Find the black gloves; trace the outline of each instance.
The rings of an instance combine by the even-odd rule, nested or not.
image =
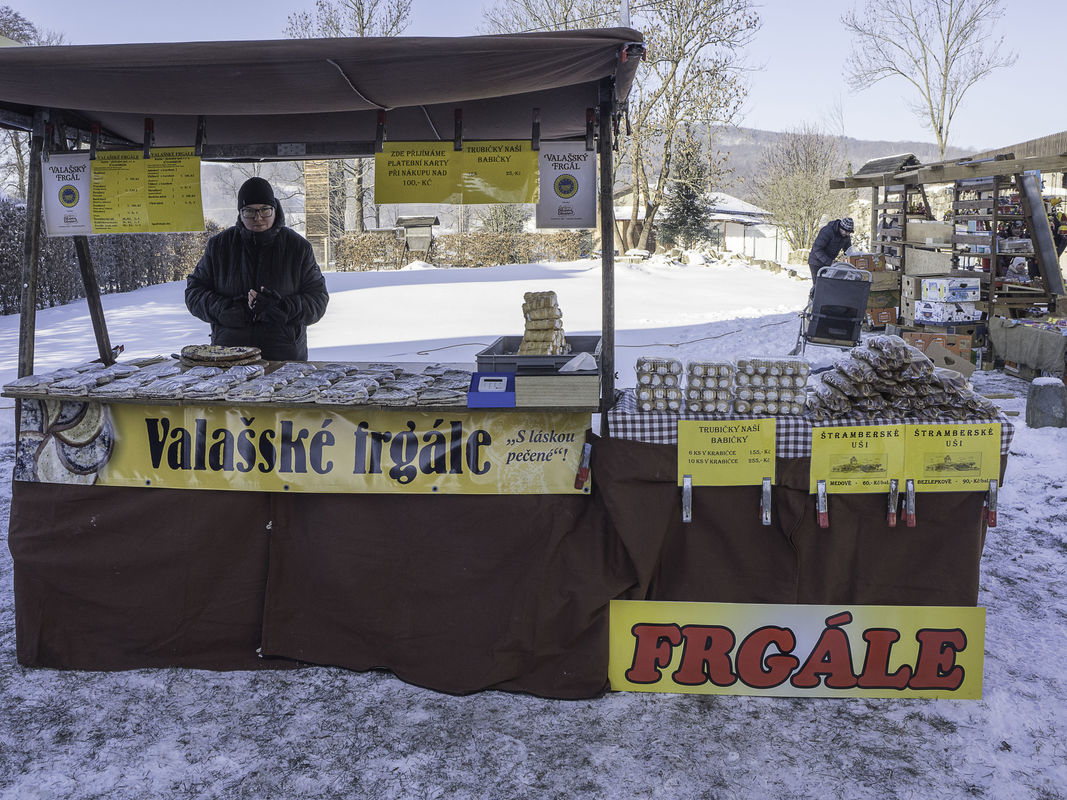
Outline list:
[[[252,307],[253,319],[258,322],[281,324],[286,323],[287,315],[282,297],[274,290],[264,287],[257,292]]]
[[[219,324],[228,327],[242,327],[247,324],[251,319],[251,312],[248,307],[247,296],[241,295],[231,299],[228,305],[222,308],[217,314]]]

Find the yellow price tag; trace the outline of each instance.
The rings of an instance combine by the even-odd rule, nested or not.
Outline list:
[[[904,476],[905,452],[905,425],[879,425],[875,426],[817,427],[812,430],[811,466],[809,476],[809,492],[816,492],[818,480],[826,480],[826,491],[831,494],[874,493],[889,491],[891,478],[901,480]]]
[[[988,489],[990,480],[1000,480],[1001,423],[967,424],[907,425],[906,430],[907,453],[905,466],[906,476],[915,480],[915,489],[919,492],[978,491]]]
[[[678,422],[678,481],[681,486],[683,475],[690,475],[695,486],[729,486],[760,485],[765,477],[775,479],[776,435],[776,419],[762,419],[721,421],[697,420],[682,420]]]

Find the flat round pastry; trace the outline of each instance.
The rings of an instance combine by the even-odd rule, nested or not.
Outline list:
[[[181,353],[182,358],[197,362],[206,363],[234,362],[249,359],[258,359],[261,355],[260,348],[248,346],[188,345],[182,348]]]

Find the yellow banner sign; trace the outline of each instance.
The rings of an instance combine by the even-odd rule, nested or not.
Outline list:
[[[678,422],[678,481],[680,486],[684,475],[690,475],[695,486],[729,486],[760,485],[765,477],[775,479],[776,421],[772,418],[765,419],[724,421],[682,420]]]
[[[564,494],[589,492],[574,486],[590,415],[573,413],[443,410],[439,413],[368,410],[336,410],[222,406],[188,407],[25,400],[15,479],[56,483],[249,491],[496,494]]]
[[[191,148],[158,148],[151,151],[151,158],[145,159],[142,151],[103,151],[91,162],[90,183],[90,214],[93,234],[180,231],[198,231],[204,228],[200,179],[200,159]]]
[[[826,480],[827,493],[868,493],[889,491],[890,479],[896,479],[903,485],[905,458],[905,434],[903,425],[882,425],[876,426],[818,427],[812,430],[811,465],[809,473],[810,492],[816,492],[818,479]]]
[[[1001,423],[979,424],[927,425],[909,425],[906,429],[906,475],[915,480],[915,491],[927,492],[987,490],[991,480],[1000,480]]]
[[[458,204],[533,203],[537,201],[538,173],[537,152],[532,150],[530,140],[464,142],[464,150],[456,151],[452,142],[419,142],[385,143],[382,151],[375,156],[375,203],[443,203]]]
[[[803,697],[872,697],[981,699],[985,624],[985,608],[948,607],[778,605],[610,601],[609,679],[612,690],[706,694]]]

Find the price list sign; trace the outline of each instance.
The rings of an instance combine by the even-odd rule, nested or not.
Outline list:
[[[149,231],[185,231],[202,230],[204,226],[200,178],[200,160],[191,148],[153,149],[151,158],[145,161],[148,217]]]
[[[889,491],[891,478],[900,480],[904,477],[905,457],[905,425],[881,425],[876,426],[820,427],[813,428],[809,492],[816,493],[818,480],[825,480],[827,493],[856,494]]]
[[[92,229],[93,233],[115,233],[144,232],[148,230],[147,194],[146,189],[147,176],[142,153],[134,151],[100,152],[91,167],[91,194],[90,205]]]
[[[690,475],[694,486],[733,486],[760,485],[765,477],[775,479],[776,435],[776,420],[772,418],[724,421],[684,420],[678,421],[678,481],[681,486],[683,475]]]
[[[92,163],[90,208],[93,234],[204,230],[200,179],[200,160],[191,148],[159,148],[153,150],[151,158],[145,159],[141,151],[101,151]]]
[[[1001,423],[981,423],[977,424],[906,425],[907,457],[906,467],[907,477],[915,479],[915,488],[917,492],[977,491],[987,489],[991,480],[1000,480]]]
[[[533,203],[537,200],[538,178],[537,154],[528,140],[467,142],[462,151],[456,151],[452,142],[422,142],[386,143],[375,158],[375,203],[440,203],[461,204]]]

